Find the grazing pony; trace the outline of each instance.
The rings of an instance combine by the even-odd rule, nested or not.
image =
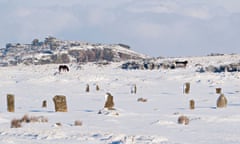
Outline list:
[[[187,66],[188,62],[187,60],[183,61],[175,61],[176,67],[184,67],[185,68]]]
[[[69,70],[68,66],[66,65],[60,65],[58,69],[59,71],[59,73],[63,71],[64,72],[68,72]]]

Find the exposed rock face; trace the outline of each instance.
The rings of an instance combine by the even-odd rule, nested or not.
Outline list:
[[[67,41],[59,40],[53,37],[47,37],[44,42],[40,42],[38,39],[34,39],[31,44],[18,44],[20,43],[14,44],[10,43],[6,45],[6,48],[0,49],[0,56],[1,60],[0,62],[0,66],[16,65],[22,63],[27,65],[34,64],[51,64],[49,63],[58,64],[76,62],[76,63],[83,62],[88,62],[111,61],[119,61],[131,59],[142,59],[147,57],[143,55],[130,50],[130,46],[122,44],[92,44],[76,41]]]

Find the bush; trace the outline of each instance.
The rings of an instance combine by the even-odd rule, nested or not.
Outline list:
[[[21,120],[15,119],[14,118],[11,122],[11,128],[18,128],[22,127],[21,122]]]
[[[189,118],[186,116],[183,115],[178,118],[178,122],[179,124],[188,125],[189,123]]]
[[[75,126],[82,126],[82,122],[80,120],[76,120],[74,123]]]

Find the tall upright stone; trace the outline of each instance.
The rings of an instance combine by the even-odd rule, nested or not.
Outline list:
[[[188,81],[186,84],[185,82],[184,88],[184,92],[185,94],[189,94],[190,92],[190,83]]]
[[[131,89],[131,93],[134,94],[136,94],[137,90],[137,87],[135,83],[134,85],[132,85]]]
[[[105,103],[104,108],[106,108],[110,110],[113,109],[114,105],[113,96],[109,93],[106,94],[106,99]]]
[[[45,99],[42,103],[42,108],[46,108],[47,106],[47,101]]]
[[[99,85],[96,85],[96,91],[99,91],[100,90]]]
[[[14,112],[15,110],[15,104],[14,95],[12,94],[7,94],[7,106],[8,112]]]
[[[217,102],[217,108],[223,108],[227,107],[227,98],[223,95],[225,94],[222,94],[218,97]]]
[[[86,86],[86,92],[90,92],[90,87],[88,83]]]
[[[67,112],[67,105],[66,96],[60,95],[56,95],[53,99],[55,106],[55,111],[58,112]]]

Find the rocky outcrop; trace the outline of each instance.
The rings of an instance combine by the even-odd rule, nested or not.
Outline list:
[[[213,66],[211,65],[206,67],[204,71],[209,72],[219,73],[224,72],[240,72],[240,63],[231,63],[233,64],[223,65],[217,66]]]
[[[15,44],[11,43],[7,44],[5,48],[0,49],[0,58],[1,56],[0,66],[17,65],[22,63],[27,65],[34,64],[49,64],[54,63],[52,64],[72,63],[93,62],[108,61],[112,62],[125,60],[132,59],[142,59],[147,57],[143,55],[130,50],[130,46],[123,44],[94,44],[86,43],[78,41],[67,41],[59,40],[53,37],[47,37],[44,42],[40,42],[38,39],[34,39],[31,44],[18,44],[20,43]]]

